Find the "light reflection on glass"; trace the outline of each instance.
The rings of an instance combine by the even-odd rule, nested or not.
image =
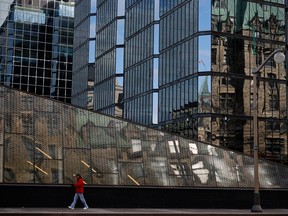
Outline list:
[[[158,81],[159,75],[159,58],[154,58],[153,61],[153,89],[158,89],[159,85],[158,82],[159,84],[159,79]]]
[[[159,6],[160,2],[159,1],[161,0],[154,0],[154,9],[155,7],[154,11],[155,9],[154,16],[154,20],[159,20],[160,18],[160,14],[159,16],[160,10]]]
[[[190,150],[192,154],[198,154],[198,149],[196,143],[189,143],[189,150]]]
[[[198,163],[192,165],[192,169],[193,173],[195,173],[198,177],[200,180],[202,184],[206,184],[208,180],[209,170],[204,168],[204,164],[203,161],[199,161]]]
[[[117,116],[122,117],[123,111],[123,77],[116,77],[115,90],[115,105],[116,103],[115,112],[115,116]]]
[[[198,70],[199,72],[206,71],[211,71],[211,36],[209,35],[205,35],[207,36],[199,36],[198,46]]]
[[[10,6],[12,4],[13,0],[4,0],[6,1],[1,1],[0,4],[0,26],[2,26],[3,22],[5,22],[6,19],[8,15]]]
[[[90,16],[90,33],[89,37],[92,38],[94,38],[96,34],[96,16]]]
[[[204,110],[209,109],[211,109],[207,107],[211,107],[211,76],[199,76],[198,81],[198,97],[199,109],[203,111],[204,113]]]
[[[198,10],[199,21],[198,26],[199,24],[199,31],[207,31],[211,30],[211,0],[199,0],[199,12]]]
[[[158,93],[153,93],[153,104],[152,119],[152,123],[154,124],[158,124]]]
[[[95,41],[93,40],[91,41],[89,41],[89,63],[94,63],[95,61]]]
[[[124,44],[124,25],[125,21],[124,19],[121,19],[117,20],[117,45],[121,45]]]
[[[4,138],[3,145],[0,145],[0,153],[3,157],[3,162],[0,166],[0,181],[4,183],[28,183],[67,184],[74,181],[73,173],[83,170],[82,174],[87,184],[106,185],[160,186],[164,187],[169,186],[238,187],[253,187],[253,158],[214,146],[178,137],[173,135],[130,123],[119,119],[81,109],[65,104],[34,96],[30,97],[33,102],[34,109],[28,109],[29,105],[24,107],[22,98],[28,95],[23,92],[0,87],[6,93],[1,95],[7,102],[1,111],[5,113],[5,125],[0,124],[5,130],[0,128]],[[287,180],[288,170],[285,166],[260,160],[260,185],[264,188],[288,188]],[[29,136],[21,126],[23,122],[18,117],[18,112],[24,112],[37,116],[32,124],[36,129]],[[212,133],[208,123],[212,120],[208,117],[203,117],[198,123],[204,130],[199,132],[199,136],[207,140]],[[48,119],[43,117],[55,116],[56,112],[59,124],[58,133],[49,134],[47,130]],[[47,159],[43,153],[36,151],[34,145],[35,139],[41,137],[37,142],[37,148],[44,150],[48,149],[52,159]],[[59,148],[63,151],[63,156],[56,158],[50,153]],[[117,83],[123,86],[123,77],[117,77]],[[202,78],[202,81],[210,80],[210,76]]]
[[[154,27],[154,53],[152,54],[159,54],[159,24],[155,24]]]
[[[118,0],[118,9],[117,7],[118,11],[117,9],[117,15],[120,16],[124,16],[125,14],[125,0]]]
[[[97,0],[90,0],[91,4],[90,13],[96,13],[97,9]]]
[[[124,48],[117,48],[116,51],[116,74],[123,74],[124,66]]]

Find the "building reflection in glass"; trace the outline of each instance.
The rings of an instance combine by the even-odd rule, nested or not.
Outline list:
[[[112,117],[68,105],[5,87],[0,87],[0,154],[2,159],[0,163],[0,183],[19,183],[70,184],[74,179],[75,173],[81,173],[88,184],[101,185],[107,185],[181,187],[193,186],[210,187],[253,187],[253,158],[229,150],[203,143],[197,142],[157,130],[134,124]],[[264,188],[283,188],[288,186],[288,169],[284,166],[266,161],[260,161],[260,185]],[[211,129],[205,126],[210,119],[203,118],[202,122],[197,123],[203,127],[203,137],[211,137]]]
[[[253,84],[251,79],[252,69],[261,64],[272,51],[284,45],[284,13],[284,5],[267,5],[254,2],[245,1],[225,1],[214,1],[212,9],[212,30],[216,33],[212,35],[212,70],[215,74],[212,78],[212,112],[218,115],[212,121],[212,143],[252,155],[253,137],[253,126],[252,122],[253,102]],[[259,143],[259,153],[261,157],[283,163],[287,164],[287,133],[284,129],[286,124],[284,120],[287,116],[286,105],[286,85],[284,84],[286,79],[284,64],[277,64],[271,59],[263,68],[259,76],[261,76],[258,89]]]
[[[181,3],[170,4],[160,1],[161,14],[160,19],[159,94],[159,128],[165,131],[226,148],[252,156],[253,152],[253,112],[252,69],[258,66],[275,50],[285,46],[285,9],[283,1],[277,3],[261,1],[261,3],[253,1],[226,0],[185,1]],[[259,153],[261,157],[281,163],[288,164],[286,121],[287,117],[286,96],[286,73],[284,64],[276,64],[271,58],[261,70],[258,89]],[[198,23],[193,22],[193,16],[199,17]],[[188,24],[182,27],[183,20]],[[198,12],[195,8],[199,8]]]
[[[71,99],[72,61],[73,48],[74,6],[74,0],[61,1],[51,0],[3,0],[0,4],[0,83],[36,94],[45,96],[69,103]]]

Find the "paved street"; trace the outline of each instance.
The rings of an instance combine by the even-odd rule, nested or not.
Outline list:
[[[7,215],[11,216],[16,215],[45,215],[49,216],[72,215],[103,215],[107,216],[118,215],[132,215],[136,216],[141,215],[166,215],[170,216],[183,215],[202,215],[211,216],[218,215],[216,216],[223,215],[227,216],[230,215],[235,215],[239,216],[244,215],[264,215],[268,216],[281,215],[288,215],[288,209],[264,209],[262,213],[253,213],[248,209],[145,209],[119,208],[115,209],[111,208],[89,208],[88,210],[78,209],[72,210],[64,208],[0,208],[0,216]]]

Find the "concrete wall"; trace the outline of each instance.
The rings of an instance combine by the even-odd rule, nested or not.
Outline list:
[[[192,188],[159,188],[137,187],[120,187],[86,186],[84,194],[89,207],[94,208],[214,208],[251,209],[253,202],[253,189],[236,189]],[[1,197],[0,207],[42,207],[65,208],[72,203],[74,192],[73,188],[69,185],[53,185],[5,184],[0,184],[0,191]],[[288,204],[288,189],[276,189],[272,190],[260,190],[261,202],[262,209],[287,208]],[[79,199],[77,206],[82,208],[82,204]]]

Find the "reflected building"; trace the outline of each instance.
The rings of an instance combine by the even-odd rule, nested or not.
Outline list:
[[[72,62],[73,45],[74,11],[74,0],[10,0],[0,3],[1,8],[0,33],[0,82],[5,85],[9,86],[69,103],[71,102]]]
[[[113,116],[119,117],[186,137],[238,151],[249,155],[253,155],[253,93],[252,70],[261,64],[274,50],[285,47],[285,5],[283,0],[260,1],[224,0],[183,0],[179,1],[155,0],[120,0],[116,1],[102,0],[93,3],[97,20],[96,24],[94,53],[95,61],[94,110]],[[258,100],[259,140],[259,153],[262,157],[282,163],[288,164],[287,151],[287,127],[286,72],[284,64],[277,64],[271,59],[263,67],[260,74]],[[77,0],[75,11],[84,11],[85,0]],[[115,83],[121,83],[121,89],[123,97],[120,101],[116,99],[119,93]],[[81,92],[76,86],[82,82],[75,81],[75,102],[77,96],[76,92]],[[76,43],[81,43],[81,38],[75,38]],[[82,30],[86,27],[83,21]]]
[[[252,157],[213,145],[194,141],[169,133],[125,121],[118,118],[75,107],[69,104],[31,94],[11,88],[0,86],[0,183],[17,184],[21,183],[54,185],[65,184],[70,184],[75,181],[75,174],[80,172],[87,184],[101,186],[168,187],[190,187],[223,188],[252,188],[254,183],[254,161]],[[272,189],[288,187],[288,167],[265,160],[259,160],[259,178],[261,188]],[[206,121],[201,122],[203,129],[203,134],[207,134]]]
[[[271,1],[271,4],[236,1],[214,1],[212,9],[212,24],[211,28],[214,33],[211,38],[212,74],[212,113],[221,114],[221,117],[217,117],[212,120],[212,143],[234,149],[251,155],[253,150],[253,121],[251,118],[253,111],[253,92],[252,69],[260,65],[274,50],[285,46],[285,12],[284,1]],[[258,122],[259,144],[259,153],[261,157],[283,163],[287,164],[287,125],[286,72],[284,64],[276,64],[273,59],[270,59],[259,73],[260,79],[258,86]],[[216,76],[214,72],[219,72],[222,74]]]

